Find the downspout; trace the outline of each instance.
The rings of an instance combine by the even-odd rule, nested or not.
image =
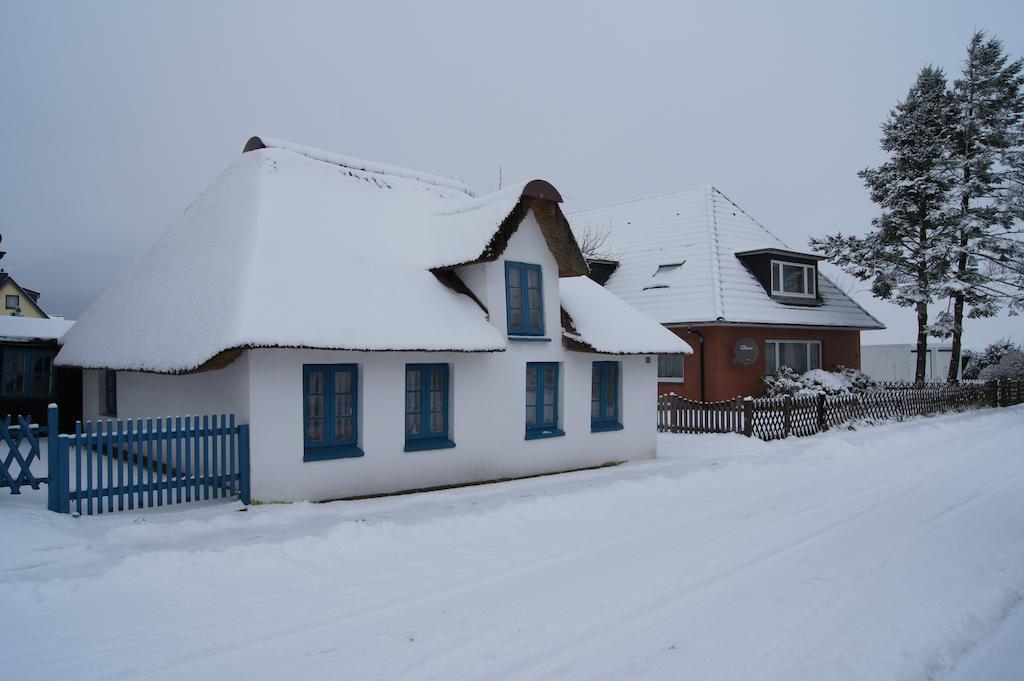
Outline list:
[[[691,325],[688,325],[687,329],[688,333],[698,335],[700,352],[699,361],[700,383],[700,401],[705,401],[705,357],[704,338],[702,333]]]

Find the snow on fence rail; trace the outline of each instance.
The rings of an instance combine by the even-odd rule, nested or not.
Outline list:
[[[663,432],[686,433],[740,433],[766,440],[811,435],[854,420],[900,420],[912,416],[987,406],[1008,406],[1024,402],[1024,381],[1004,381],[997,382],[931,385],[893,384],[885,389],[855,394],[833,395],[820,394],[794,397],[748,398],[709,403],[685,399],[673,394],[658,396],[658,431]]]
[[[237,497],[249,504],[249,464],[248,425],[236,425],[234,415],[216,415],[76,422],[75,434],[50,437],[47,457],[49,469],[48,508],[61,513],[75,512],[89,515],[232,497]],[[51,405],[48,417],[51,433],[57,433],[57,408]]]

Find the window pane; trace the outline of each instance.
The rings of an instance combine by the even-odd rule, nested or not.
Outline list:
[[[530,289],[527,294],[528,306],[532,309],[536,309],[540,307],[540,294],[539,290],[535,289]]]
[[[658,356],[658,378],[683,378],[683,359],[682,355],[672,354],[662,354]]]
[[[540,274],[539,270],[533,268],[529,268],[526,270],[527,274],[527,285],[529,289],[535,289],[539,288],[540,282]]]
[[[431,390],[441,390],[444,386],[444,378],[445,372],[440,369],[431,370]]]
[[[511,325],[512,329],[521,329],[523,326],[523,316],[521,308],[513,308],[510,312]]]
[[[429,407],[431,411],[441,411],[444,407],[444,393],[441,391],[430,391],[430,398]]]
[[[352,418],[337,418],[334,422],[334,440],[352,440]]]
[[[787,366],[796,372],[802,374],[808,370],[807,361],[807,348],[805,343],[789,342],[779,343],[779,360],[781,365]]]
[[[780,285],[780,265],[777,263],[772,263],[771,272],[771,287],[773,292],[781,290]]]
[[[783,265],[783,292],[788,293],[804,293],[804,267],[789,265]]]
[[[347,394],[335,395],[335,408],[334,417],[347,417],[352,415],[352,396]]]
[[[541,317],[539,309],[535,308],[530,308],[529,313],[529,327],[532,329],[541,329]]]
[[[406,434],[413,435],[420,434],[421,430],[421,415],[418,413],[406,415]]]
[[[553,405],[546,405],[543,409],[543,419],[544,423],[549,423],[549,424],[554,422],[554,409]]]
[[[594,366],[592,370],[592,399],[596,400],[599,399],[600,385],[600,378],[601,374],[598,366]]]
[[[522,289],[522,268],[517,265],[510,265],[509,268],[508,280],[510,289]]]
[[[544,405],[550,405],[554,403],[555,395],[555,387],[553,379],[546,379],[544,387]]]
[[[777,344],[773,342],[766,342],[765,346],[766,350],[766,375],[774,375],[777,371],[777,359],[776,355],[777,349]]]
[[[347,371],[340,371],[335,373],[334,383],[335,381],[335,393],[351,393],[352,389],[352,374]]]
[[[407,370],[406,377],[406,389],[410,391],[418,391],[421,387],[421,372],[416,370]]]
[[[306,436],[309,441],[315,442],[324,441],[324,423],[323,419],[311,419],[306,420]]]
[[[429,420],[429,429],[431,433],[441,433],[443,430],[443,413],[431,413]]]
[[[46,397],[50,395],[51,379],[52,357],[48,355],[37,355],[33,360],[31,394],[36,397]]]
[[[605,417],[611,418],[617,416],[617,366],[612,365],[607,368],[606,373],[605,388],[606,402]]]
[[[821,369],[821,347],[819,343],[810,343],[809,346],[810,356],[809,369]]]
[[[806,290],[808,294],[813,295],[815,294],[815,270],[812,268],[806,268],[805,270],[807,283],[806,286]]]
[[[536,406],[528,403],[526,407],[526,421],[527,425],[532,425],[536,423],[537,413]]]
[[[307,397],[307,415],[311,418],[319,418],[324,416],[324,397],[321,395],[311,395]]]
[[[419,412],[421,408],[421,397],[422,393],[417,391],[418,392],[406,392],[406,413]]]
[[[24,392],[25,382],[26,355],[21,352],[11,350],[5,355],[4,378],[4,393],[10,393],[19,394]]]
[[[322,372],[309,372],[308,377],[308,394],[323,394],[324,390],[324,377]]]

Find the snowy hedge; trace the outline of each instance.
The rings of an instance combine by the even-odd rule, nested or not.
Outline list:
[[[811,370],[803,374],[798,374],[788,367],[783,366],[772,376],[765,377],[763,381],[767,387],[766,396],[771,397],[825,394],[834,395],[862,393],[881,389],[877,383],[866,374],[858,370],[841,367],[835,373],[819,369]]]
[[[981,370],[978,377],[984,381],[1006,379],[1024,379],[1024,352],[1009,352],[1004,354],[997,364],[990,365]]]

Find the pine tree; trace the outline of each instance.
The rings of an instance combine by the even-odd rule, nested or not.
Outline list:
[[[862,280],[871,280],[873,295],[916,310],[917,322],[917,351],[916,382],[924,381],[928,331],[928,304],[944,291],[950,267],[949,256],[954,225],[948,208],[955,179],[949,161],[951,99],[942,70],[930,66],[922,69],[904,101],[898,104],[882,127],[881,148],[889,154],[889,159],[879,167],[859,172],[873,200],[881,209],[881,215],[872,221],[872,230],[862,238],[838,234],[811,240],[811,246],[837,265]]]
[[[948,382],[957,381],[956,369],[960,361],[965,310],[969,318],[989,317],[1005,306],[1012,315],[1024,310],[1024,243],[1015,237],[1021,233],[1015,222],[1024,218],[1024,114],[1024,59],[1009,63],[1000,41],[979,31],[972,35],[961,77],[953,85],[954,114],[950,153],[957,170],[958,220],[953,273],[947,292],[952,309],[941,314],[933,331],[936,335],[952,337],[952,352]]]

